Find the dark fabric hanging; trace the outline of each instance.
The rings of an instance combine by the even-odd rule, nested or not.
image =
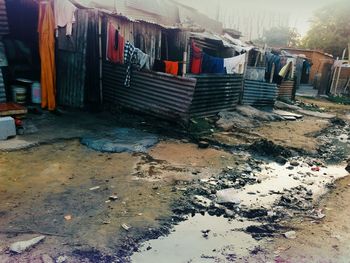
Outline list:
[[[87,33],[86,72],[86,95],[85,99],[87,108],[92,111],[97,111],[101,110],[101,99],[99,75],[100,70],[99,67],[99,41],[98,22],[99,20],[97,12],[92,12],[92,10],[89,14],[88,29]]]

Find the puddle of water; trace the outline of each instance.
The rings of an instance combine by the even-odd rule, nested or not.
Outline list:
[[[246,256],[251,248],[252,249],[259,244],[249,235],[239,230],[251,225],[257,225],[258,223],[249,221],[241,222],[237,220],[231,220],[221,217],[215,217],[207,215],[196,215],[174,227],[174,231],[169,236],[146,242],[143,246],[141,252],[135,253],[132,257],[132,262],[139,263],[152,263],[156,262],[179,263],[184,263],[189,262],[193,263],[212,262],[232,262],[237,258]],[[207,238],[204,237],[202,231],[211,230],[208,234]],[[150,246],[152,248],[147,250]]]
[[[261,184],[249,185],[240,190],[230,189],[225,190],[225,194],[233,196],[241,201],[241,205],[251,208],[263,207],[270,208],[273,204],[281,195],[275,194],[270,194],[270,191],[282,192],[286,190],[294,188],[300,185],[305,187],[313,192],[313,197],[316,199],[323,195],[326,191],[326,185],[335,181],[336,180],[347,176],[348,174],[344,167],[338,166],[330,166],[326,168],[320,168],[320,172],[315,172],[306,164],[296,167],[292,171],[286,168],[289,164],[283,166],[276,163],[270,163],[264,167],[261,173],[257,173],[256,176],[262,180]]]

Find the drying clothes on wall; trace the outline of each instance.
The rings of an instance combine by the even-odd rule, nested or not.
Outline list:
[[[107,60],[108,60],[114,63],[123,63],[124,59],[124,50],[125,42],[124,38],[120,35],[118,29],[111,23],[108,24],[107,35]]]
[[[269,81],[272,73],[273,63],[275,66],[275,68],[273,78],[273,82],[275,83],[279,83],[281,82],[281,78],[278,73],[279,73],[282,68],[281,65],[281,57],[277,55],[270,53],[266,53],[266,80]]]
[[[139,49],[137,47],[134,52],[135,52],[135,55],[133,63],[137,68],[138,70],[145,69],[150,70],[151,68],[151,57],[147,54],[146,54]]]
[[[243,74],[244,72],[244,68],[246,61],[246,54],[244,54],[242,55],[237,56],[230,58],[225,58],[224,61],[224,66],[226,70],[227,74]]]
[[[71,37],[72,33],[72,27],[76,20],[75,19],[75,11],[78,9],[68,0],[54,0],[54,4],[55,24],[55,28],[62,27],[66,27],[66,35]]]
[[[51,6],[49,2],[44,4],[42,2],[39,6],[39,20],[38,24],[39,40],[39,50],[41,62],[41,76],[42,98],[42,108],[47,108],[52,111],[56,109],[56,79],[55,56],[55,40],[54,36],[55,26],[55,20],[53,11]]]
[[[165,63],[164,61],[156,59],[154,62],[153,69],[154,71],[161,72],[165,73],[166,68]]]
[[[124,52],[124,62],[127,66],[125,83],[124,83],[126,87],[130,87],[131,75],[131,71],[133,64],[139,70],[143,69],[147,69],[150,70],[151,61],[151,57],[143,52],[139,49],[134,47],[128,40],[125,45]]]
[[[164,61],[165,65],[165,72],[169,74],[176,75],[178,75],[179,71],[179,62],[168,61]]]
[[[213,57],[204,53],[203,55],[202,66],[201,72],[204,73],[221,74],[225,74],[224,61],[224,59],[223,58]]]
[[[283,78],[283,79],[286,78],[287,74],[290,72],[291,72],[293,64],[292,60],[291,62],[290,60],[279,72],[279,76]]]
[[[127,66],[125,83],[124,84],[126,87],[130,87],[131,73],[131,67],[133,58],[135,55],[135,48],[128,40],[125,45],[124,52],[124,62]]]
[[[191,66],[191,73],[194,74],[199,74],[201,73],[202,65],[202,59],[203,57],[202,50],[196,46],[194,42],[192,42],[192,49]]]

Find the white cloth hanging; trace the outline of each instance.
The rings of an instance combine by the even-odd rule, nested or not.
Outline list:
[[[54,5],[55,23],[56,30],[59,27],[66,27],[66,35],[71,37],[72,33],[72,27],[73,25],[76,21],[75,16],[75,12],[77,9],[75,5],[73,4],[68,0],[54,0]]]
[[[244,70],[244,66],[246,61],[246,53],[241,55],[229,58],[224,59],[224,66],[226,69],[227,74],[243,74]]]

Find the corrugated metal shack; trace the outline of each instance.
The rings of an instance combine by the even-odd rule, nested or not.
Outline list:
[[[102,48],[102,79],[103,101],[105,106],[110,107],[120,106],[174,121],[187,121],[193,117],[203,117],[215,115],[222,110],[233,110],[238,103],[243,83],[243,75],[226,75],[214,74],[194,75],[186,74],[182,76],[175,76],[163,73],[145,70],[139,71],[133,69],[130,87],[125,86],[126,69],[125,65],[112,63],[106,59],[106,49]],[[213,32],[209,38],[203,37],[203,33],[195,35],[189,28],[183,29],[184,23],[172,16],[175,12],[164,11],[164,14],[170,14],[170,21],[157,14],[152,14],[155,9],[149,10],[146,2],[137,9],[148,9],[147,16],[143,16],[138,12],[130,10],[136,7],[126,0],[123,7],[124,11],[123,15],[114,12],[110,8],[106,12],[107,6],[101,11],[102,21],[102,47],[106,46],[107,38],[107,23],[113,23],[123,37],[147,54],[151,56],[151,60],[161,59],[182,61],[184,53],[192,39],[209,49],[228,52],[229,48],[223,47],[221,39],[213,39]],[[219,34],[222,29],[216,21],[216,29]],[[207,18],[206,23],[210,25],[213,21]],[[200,16],[198,20],[203,21],[205,16]],[[188,58],[187,67],[189,62]]]

